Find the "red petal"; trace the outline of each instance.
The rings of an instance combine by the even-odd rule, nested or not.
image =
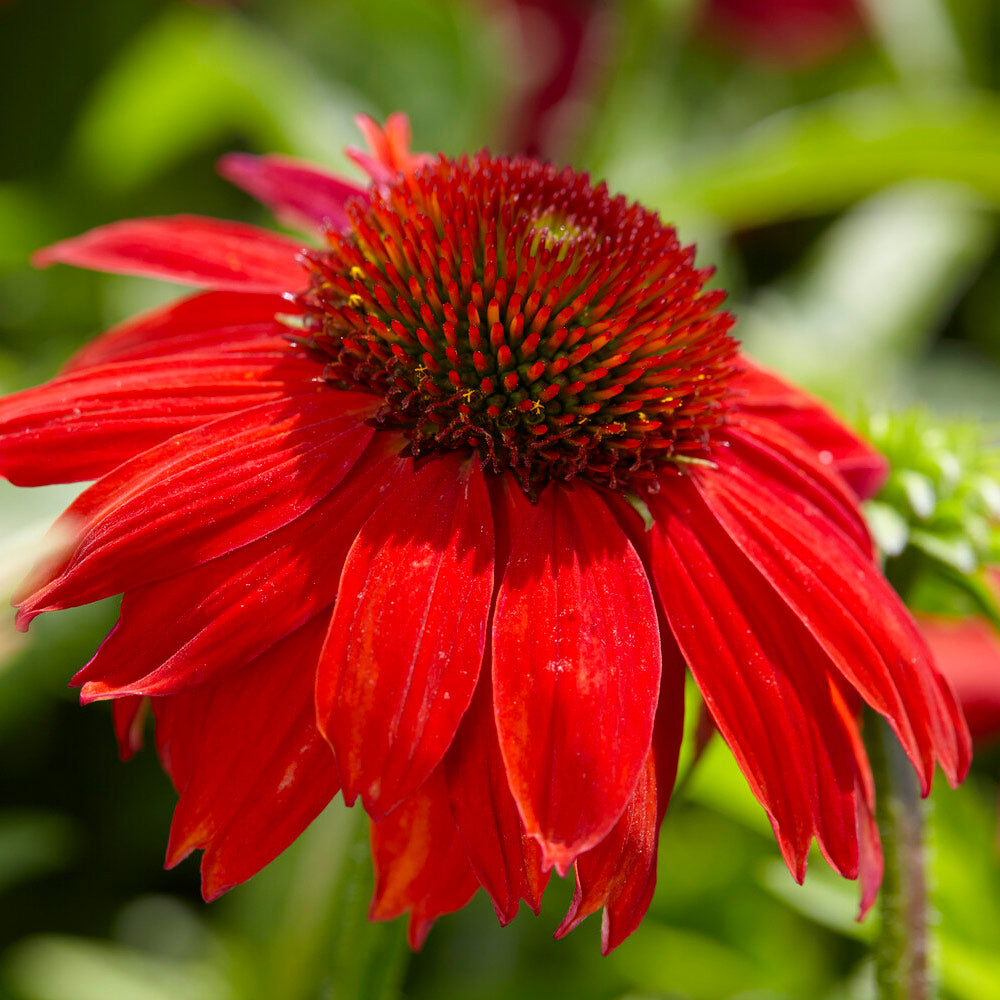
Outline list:
[[[148,699],[138,696],[119,699],[112,703],[113,724],[121,758],[125,762],[143,747],[144,724],[149,705]]]
[[[638,556],[599,493],[589,486],[548,486],[536,504],[529,503],[517,487],[506,480],[503,495],[511,555],[497,598],[493,643],[493,673],[496,720],[510,786],[526,828],[542,845],[546,868],[555,865],[563,875],[577,855],[599,843],[621,815],[639,778],[650,744],[660,676],[659,632],[649,584]]]
[[[719,729],[733,751],[757,798],[768,812],[789,868],[800,882],[804,876],[809,846],[814,834],[835,867],[847,877],[856,877],[858,864],[855,791],[860,765],[852,735],[853,721],[845,732],[845,720],[835,711],[828,677],[833,665],[793,613],[770,588],[705,509],[690,478],[671,480],[652,506],[656,522],[649,536],[654,579],[669,623]]]
[[[64,373],[104,364],[199,352],[216,353],[229,350],[266,349],[287,343],[288,329],[275,321],[276,314],[296,313],[298,308],[279,295],[238,292],[202,292],[145,312],[122,323],[93,340],[76,353],[64,367]]]
[[[1000,635],[987,621],[973,618],[957,620],[938,617],[922,617],[918,622],[931,650],[936,665],[953,687],[960,702],[974,741],[986,740],[1000,733]]]
[[[19,620],[23,628],[39,612],[84,604],[172,575],[256,540],[300,516],[330,492],[349,471],[375,432],[361,422],[372,412],[372,396],[327,390],[258,406],[176,436],[120,466],[84,492],[55,525],[76,537],[74,550],[45,567],[31,583],[35,591],[22,599]]]
[[[834,711],[841,721],[844,731],[851,741],[853,754],[857,763],[855,787],[856,821],[856,833],[858,844],[858,878],[861,890],[858,919],[863,919],[875,902],[883,878],[884,862],[879,832],[875,817],[875,785],[859,726],[860,701],[853,690],[845,691],[846,683],[843,679],[831,678],[830,693]]]
[[[128,220],[97,228],[38,251],[32,261],[40,268],[59,262],[95,270],[144,276],[215,289],[251,292],[293,292],[303,289],[307,283],[306,271],[296,261],[301,244],[262,229],[243,224],[194,216],[180,215],[168,217]]]
[[[202,863],[203,893],[208,900],[253,875],[288,846],[329,802],[338,788],[333,758],[315,726],[312,699],[314,671],[327,622],[318,618],[233,674],[180,695],[154,700],[158,746],[181,794],[172,825],[166,864],[172,867],[198,846],[206,849]]]
[[[685,665],[677,649],[668,643],[665,648],[663,677],[652,746],[636,788],[624,812],[609,834],[595,847],[576,860],[576,889],[570,909],[555,935],[558,939],[570,932],[585,918],[603,906],[602,953],[606,955],[635,931],[648,909],[655,888],[659,829],[674,785],[683,730]]]
[[[175,435],[272,399],[279,400],[308,386],[320,369],[314,360],[289,355],[287,347],[269,355],[185,355],[109,364],[66,374],[40,386],[0,399],[0,473],[18,486],[33,486],[97,478],[144,451]]]
[[[131,694],[167,695],[245,663],[325,609],[331,611],[345,557],[357,534],[384,492],[412,470],[412,462],[395,457],[403,444],[394,434],[379,434],[342,484],[305,515],[262,539],[180,575],[133,590],[124,595],[119,623],[92,659],[72,680],[83,685],[82,701]]]
[[[755,478],[786,502],[800,505],[804,501],[842,530],[870,560],[875,558],[874,546],[866,523],[858,505],[856,496],[842,476],[831,466],[820,463],[815,452],[800,439],[772,420],[741,414],[735,425],[726,429],[730,450],[745,465],[754,469]]]
[[[343,228],[347,222],[345,204],[348,199],[366,193],[363,187],[332,175],[313,165],[278,155],[256,156],[243,153],[233,153],[221,158],[217,167],[220,174],[272,209],[280,220],[293,225],[303,225],[307,229],[322,232]]]
[[[317,680],[317,713],[320,726],[334,748],[348,805],[360,794],[367,812],[378,820],[421,785],[443,756],[472,697],[482,660],[493,580],[493,530],[489,499],[478,461],[456,454],[431,459],[417,468],[408,482],[374,512],[362,529],[347,558]]]
[[[470,900],[478,885],[466,858],[449,806],[445,780],[439,767],[420,789],[382,820],[371,825],[371,842],[376,881],[370,916],[374,920],[391,920],[410,910],[409,941],[414,950],[420,947],[438,916],[460,909]]]
[[[389,183],[400,174],[409,173],[432,159],[428,154],[414,154],[410,152],[411,131],[409,121],[405,114],[398,112],[388,115],[384,127],[366,115],[357,115],[355,122],[371,149],[372,155],[351,147],[346,150],[348,156],[364,170],[377,183]]]
[[[863,920],[874,904],[883,879],[884,871],[884,860],[877,823],[875,819],[874,811],[865,804],[862,796],[857,794],[858,810],[857,818],[859,846],[859,880],[861,888],[861,895],[857,920]]]
[[[494,720],[492,685],[485,663],[483,673],[471,705],[445,758],[445,770],[452,811],[470,864],[479,882],[490,896],[501,925],[507,925],[516,914],[522,898],[537,915],[550,872],[543,873],[541,850],[535,839],[526,834],[508,785]]]
[[[942,689],[927,649],[908,611],[876,568],[823,519],[779,502],[755,482],[752,472],[721,452],[717,473],[690,477],[718,522],[813,635],[842,674],[874,709],[887,718],[917,769],[923,791],[928,792],[936,755],[951,783],[957,784],[967,771],[971,751],[967,729],[953,721],[961,715],[948,691]]]
[[[769,418],[800,437],[819,455],[821,460],[833,465],[861,499],[869,499],[880,490],[888,474],[888,464],[884,457],[845,424],[817,399],[742,355],[739,362],[746,370],[733,381],[733,389],[744,394],[739,401],[739,408]]]

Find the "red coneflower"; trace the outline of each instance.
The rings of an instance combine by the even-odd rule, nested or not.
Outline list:
[[[573,104],[581,103],[588,84],[596,76],[601,58],[609,48],[610,39],[603,37],[601,45],[590,44],[597,34],[608,35],[607,26],[600,25],[604,4],[599,0],[506,0],[517,26],[526,81],[511,118],[507,142],[513,151],[537,157],[565,141],[581,109]],[[574,95],[582,99],[578,102],[573,101]]]
[[[249,226],[185,216],[115,223],[42,251],[38,260],[161,277],[210,289],[122,324],[79,353],[56,380],[0,402],[0,469],[16,485],[95,479],[61,519],[74,543],[40,568],[19,598],[21,628],[37,614],[124,593],[118,625],[76,679],[85,702],[111,698],[124,754],[137,747],[142,706],[152,704],[159,754],[180,794],[170,838],[168,865],[200,847],[206,899],[249,877],[285,848],[338,791],[370,813],[377,880],[373,917],[411,913],[411,942],[420,943],[436,916],[462,906],[481,885],[506,923],[524,899],[536,912],[550,869],[575,870],[577,893],[560,934],[604,906],[603,949],[613,948],[638,925],[653,891],[657,834],[676,773],[685,663],[772,824],[789,869],[801,880],[813,837],[840,874],[861,878],[863,907],[875,896],[881,868],[869,767],[858,733],[862,701],[889,720],[928,790],[936,759],[953,783],[968,769],[968,732],[908,613],[878,571],[853,492],[873,492],[883,461],[817,403],[739,356],[719,294],[659,217],[569,170],[522,158],[411,156],[405,119],[394,115],[383,130],[363,121],[373,154],[354,154],[372,178],[365,189],[282,157],[230,156],[221,171],[289,219],[311,224],[324,238],[319,250]]]
[[[834,55],[865,31],[865,20],[860,0],[704,0],[699,16],[704,30],[734,49],[780,65],[793,66],[807,66]]]
[[[953,687],[961,705],[974,741],[988,743],[1000,736],[1000,635],[989,621],[981,617],[956,618],[952,617],[923,615],[917,619],[934,658],[934,662]],[[1000,594],[1000,569],[991,569],[988,574],[989,582],[995,593]]]

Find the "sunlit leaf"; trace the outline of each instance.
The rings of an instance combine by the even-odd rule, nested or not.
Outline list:
[[[7,979],[23,1000],[108,1000],[113,997],[128,1000],[227,1000],[233,995],[223,976],[208,964],[174,961],[120,946],[62,936],[46,935],[27,939],[7,954]]]
[[[74,155],[83,168],[104,185],[133,188],[193,152],[238,133],[249,136],[264,150],[282,151],[343,165],[342,145],[354,133],[350,121],[360,102],[340,95],[274,37],[257,33],[251,25],[226,11],[173,7],[141,33],[108,71],[92,95],[78,125]]]
[[[687,155],[670,170],[670,164],[663,164],[667,175],[659,189],[644,193],[654,204],[693,206],[742,227],[780,219],[831,212],[903,179],[924,177],[952,180],[967,185],[995,205],[1000,203],[1000,99],[990,93],[967,90],[947,95],[910,96],[890,89],[846,92],[820,102],[786,110],[738,135],[727,134],[720,148]]]

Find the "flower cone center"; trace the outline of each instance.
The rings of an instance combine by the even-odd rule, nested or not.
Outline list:
[[[693,249],[680,247],[675,232],[653,213],[591,184],[588,176],[526,159],[493,158],[484,153],[455,161],[443,158],[349,204],[350,229],[328,234],[328,249],[309,253],[313,279],[301,299],[307,311],[311,346],[326,362],[325,377],[332,385],[374,392],[383,398],[378,425],[403,430],[413,454],[456,449],[476,450],[489,468],[511,470],[531,497],[553,479],[567,481],[579,476],[617,489],[653,488],[664,467],[701,457],[725,416],[736,343],[728,334],[733,319],[718,309],[724,295],[702,289],[711,272],[693,268]]]

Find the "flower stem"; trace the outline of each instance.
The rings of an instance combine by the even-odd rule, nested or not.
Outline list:
[[[349,824],[336,890],[336,912],[333,938],[327,955],[323,997],[327,1000],[396,1000],[400,995],[409,955],[407,946],[405,922],[398,920],[388,923],[369,922],[368,916],[373,880],[367,817],[359,807],[347,811]]]
[[[874,950],[879,1000],[932,1000],[935,993],[928,970],[928,898],[924,843],[924,809],[914,768],[886,722],[871,714],[866,725],[868,749],[877,788],[877,817],[885,861],[885,872],[879,897],[881,922]]]

